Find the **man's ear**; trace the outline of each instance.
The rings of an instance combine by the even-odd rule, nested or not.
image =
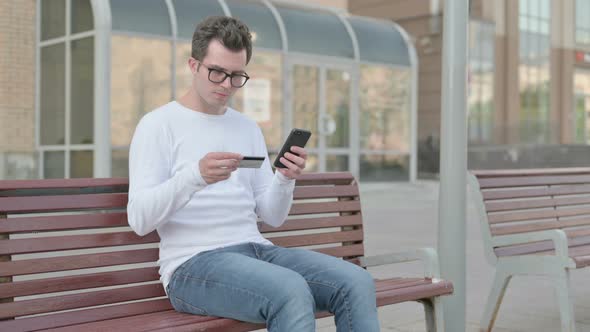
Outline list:
[[[196,73],[198,70],[198,61],[193,58],[194,57],[189,57],[188,62],[188,64],[192,74],[196,74]]]

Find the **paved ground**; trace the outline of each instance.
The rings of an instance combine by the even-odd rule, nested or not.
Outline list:
[[[363,211],[366,227],[365,232],[368,255],[428,246],[436,247],[437,236],[438,192],[438,183],[433,181],[424,181],[413,184],[361,185],[361,195]],[[500,332],[517,331],[560,331],[559,314],[552,285],[548,280],[538,277],[514,277],[503,301],[494,331]],[[472,205],[468,203],[467,238],[467,331],[479,331],[478,324],[491,283],[494,270],[484,259],[479,225],[473,217],[475,214]],[[382,331],[410,332],[425,331],[422,307],[416,302],[385,307],[379,310]],[[578,332],[590,332],[590,268],[572,272],[572,281],[575,300],[575,312]],[[394,276],[407,274],[405,270],[420,272],[419,265],[413,263],[404,265],[402,270],[393,266],[370,270],[376,276]],[[323,332],[336,331],[331,318],[321,319],[317,330]]]

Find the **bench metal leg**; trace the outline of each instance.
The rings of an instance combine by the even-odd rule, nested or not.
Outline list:
[[[497,267],[493,283],[480,324],[480,331],[485,332],[491,332],[499,310],[500,305],[505,294],[508,285],[512,277],[512,276],[499,266]]]
[[[555,279],[555,286],[558,303],[560,312],[561,322],[561,331],[566,332],[575,332],[575,323],[573,301],[570,290],[570,273],[568,269],[564,269],[564,272],[559,274]]]
[[[444,332],[444,324],[442,302],[440,297],[435,297],[424,301],[421,301],[424,306],[425,313],[426,319],[426,324],[427,332]]]

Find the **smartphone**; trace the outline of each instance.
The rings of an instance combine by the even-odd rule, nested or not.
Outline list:
[[[305,146],[311,135],[311,132],[303,129],[293,128],[282,147],[273,164],[275,168],[285,168],[287,167],[280,162],[280,158],[283,157],[286,152],[291,152],[292,154],[291,147],[294,146],[305,147]]]

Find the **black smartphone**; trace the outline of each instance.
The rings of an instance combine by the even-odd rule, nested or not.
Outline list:
[[[286,166],[281,163],[280,159],[287,151],[293,153],[290,148],[293,146],[305,147],[305,146],[311,135],[311,132],[303,129],[293,128],[282,147],[273,164],[275,168],[286,168]]]

